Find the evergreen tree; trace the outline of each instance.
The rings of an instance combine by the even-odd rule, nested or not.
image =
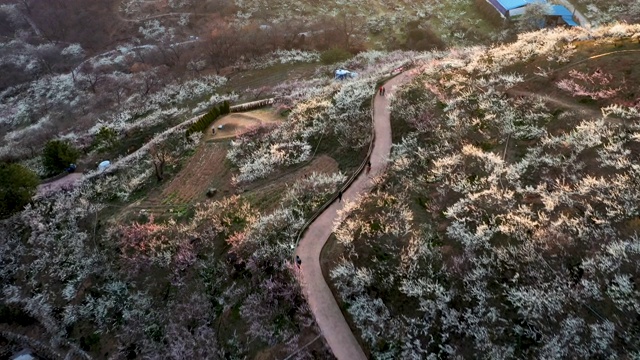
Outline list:
[[[36,188],[39,183],[38,177],[35,173],[24,167],[18,164],[12,163],[0,163],[0,217],[4,217],[21,210],[30,200],[36,192]]]
[[[50,140],[45,146],[43,153],[43,164],[48,173],[53,175],[61,172],[68,168],[71,164],[75,163],[79,155],[79,151],[68,142],[60,140]]]

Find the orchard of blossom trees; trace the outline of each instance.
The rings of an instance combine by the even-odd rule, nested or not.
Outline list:
[[[315,324],[300,291],[289,261],[297,234],[311,212],[324,202],[346,178],[343,174],[313,174],[297,182],[282,195],[274,212],[263,212],[238,196],[198,205],[192,219],[186,222],[158,221],[151,217],[132,222],[102,221],[112,206],[107,203],[113,198],[127,196],[137,180],[130,178],[123,169],[115,173],[87,179],[73,190],[42,198],[18,215],[3,222],[0,231],[3,241],[0,246],[2,288],[0,293],[3,313],[13,314],[1,328],[0,336],[31,347],[44,356],[83,358],[126,358],[132,356],[181,359],[188,357],[207,359],[243,358],[256,348],[278,346],[275,351],[284,354],[295,352],[302,334],[316,332]],[[30,336],[22,340],[23,323],[29,324]],[[317,358],[327,358],[326,350],[315,348]],[[298,358],[313,358],[307,350],[299,353]]]
[[[335,240],[344,247],[343,256],[329,269],[333,286],[374,359],[451,357],[505,359],[536,358],[635,358],[640,356],[640,293],[637,288],[640,254],[640,189],[638,159],[640,123],[638,82],[623,80],[636,72],[638,55],[622,53],[589,59],[589,55],[619,50],[638,50],[639,25],[621,24],[589,30],[556,30],[522,34],[515,43],[487,48],[453,50],[448,56],[423,60],[418,77],[402,89],[392,102],[392,126],[407,125],[410,129],[394,147],[389,170],[378,178],[373,192],[346,205],[335,225]]]
[[[0,326],[0,337],[37,349],[38,354],[53,357],[93,358],[164,357],[179,359],[187,357],[210,359],[244,358],[265,350],[282,357],[295,351],[318,333],[290,262],[298,233],[310,215],[328,199],[348,177],[345,173],[312,173],[291,183],[264,208],[252,205],[251,196],[233,195],[195,205],[193,215],[186,219],[159,219],[143,214],[134,219],[122,218],[130,202],[153,180],[152,153],[161,147],[169,158],[179,159],[198,145],[198,133],[186,140],[184,132],[195,118],[159,133],[138,149],[116,161],[105,172],[88,172],[74,189],[41,195],[23,211],[0,224],[0,243],[1,312],[11,314],[7,323]],[[277,106],[290,109],[288,119],[277,126],[257,129],[237,139],[230,145],[229,158],[238,164],[236,182],[249,182],[287,165],[304,161],[317,150],[317,140],[324,134],[338,139],[335,146],[347,152],[367,148],[370,131],[370,102],[376,79],[412,59],[431,58],[434,54],[367,52],[342,64],[359,71],[359,80],[335,84],[322,73],[318,79],[281,84]],[[324,359],[331,356],[321,340],[295,354],[298,359]],[[159,101],[170,101],[170,87],[151,96]],[[189,88],[199,89],[194,81]]]
[[[585,13],[594,24],[605,24],[617,20],[632,23],[640,21],[640,3],[633,1],[627,1],[615,0],[611,1],[593,0],[576,0],[575,3],[579,4],[587,9]]]
[[[394,52],[390,53],[371,51],[361,53],[340,66],[358,71],[357,79],[346,82],[335,82],[328,77],[290,82],[279,85],[274,90],[278,95],[276,99],[276,106],[282,109],[290,109],[286,122],[273,128],[258,128],[242,135],[232,141],[227,157],[239,170],[234,179],[235,183],[249,182],[266,176],[278,167],[297,164],[309,159],[322,140],[338,142],[337,147],[352,150],[364,149],[370,140],[371,126],[370,103],[377,79],[387,74],[392,70],[411,61],[435,55],[410,52]]]
[[[53,137],[70,142],[82,151],[88,169],[75,188],[37,195],[25,209],[0,223],[0,344],[17,351],[26,346],[45,358],[186,358],[205,359],[282,358],[294,352],[297,359],[324,359],[332,357],[322,340],[297,351],[319,333],[290,262],[298,233],[309,216],[337,191],[363,157],[371,137],[371,99],[378,81],[394,69],[413,62],[422,73],[393,100],[393,121],[412,128],[395,147],[389,171],[379,178],[374,192],[346,205],[334,233],[346,252],[330,271],[334,285],[375,358],[406,358],[484,354],[488,357],[638,357],[637,281],[638,235],[637,143],[640,137],[637,85],[606,67],[561,69],[584,55],[588,46],[614,48],[626,38],[639,38],[638,26],[618,25],[590,30],[558,30],[522,35],[515,44],[490,48],[472,47],[437,52],[365,51],[342,63],[318,67],[312,77],[235,93],[230,90],[236,71],[319,61],[321,51],[336,46],[355,53],[367,46],[390,49],[411,48],[395,36],[413,23],[418,38],[433,27],[447,44],[471,45],[489,38],[475,30],[485,23],[474,13],[464,18],[458,14],[473,5],[471,0],[411,2],[321,2],[194,0],[145,1],[11,0],[0,4],[0,160],[18,161],[43,176],[40,155],[43,145]],[[188,216],[160,217],[132,211],[133,203],[154,190],[154,156],[160,155],[174,168],[199,146],[201,133],[185,138],[185,130],[215,103],[265,95],[265,89],[276,97],[276,108],[287,117],[278,124],[255,128],[225,145],[233,191],[253,182],[254,191],[230,193],[190,206]],[[304,164],[318,154],[334,156],[339,168],[333,173],[314,171],[288,182],[264,204],[255,200],[263,179]],[[96,160],[105,156],[93,142],[99,133],[111,135],[110,168],[92,172]],[[545,84],[559,98],[531,97],[530,78]],[[358,78],[339,83],[330,76],[336,66],[358,72]],[[578,108],[556,108],[570,102],[581,104]]]

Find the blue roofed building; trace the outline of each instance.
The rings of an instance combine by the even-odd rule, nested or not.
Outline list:
[[[536,2],[546,2],[543,0],[487,0],[506,18],[511,18],[509,17],[520,15],[524,13],[526,5]]]
[[[551,5],[552,10],[549,16],[549,21],[556,25],[579,26],[573,18],[573,14],[570,10],[565,7],[561,5]]]
[[[503,17],[509,19],[524,14],[527,5],[537,2],[547,3],[547,0],[487,0]],[[560,26],[564,25],[571,26],[579,26],[579,24],[574,20],[572,12],[563,5],[550,5],[551,9],[546,21],[546,25],[555,26]]]

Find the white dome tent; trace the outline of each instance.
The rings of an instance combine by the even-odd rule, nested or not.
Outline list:
[[[99,172],[103,172],[105,170],[111,165],[110,161],[106,160],[101,162],[100,162],[98,166],[98,170]]]

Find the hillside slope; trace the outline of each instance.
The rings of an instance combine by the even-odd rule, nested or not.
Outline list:
[[[423,63],[422,74],[400,92],[392,107],[395,146],[389,170],[378,179],[379,187],[371,194],[348,206],[343,220],[335,225],[335,238],[344,256],[331,265],[330,275],[335,290],[370,351],[376,359],[441,357],[488,358],[633,358],[640,355],[640,294],[638,290],[640,250],[639,225],[640,205],[640,115],[639,26],[619,25],[591,30],[556,30],[522,35],[516,43],[485,49],[454,50],[449,56]]]

